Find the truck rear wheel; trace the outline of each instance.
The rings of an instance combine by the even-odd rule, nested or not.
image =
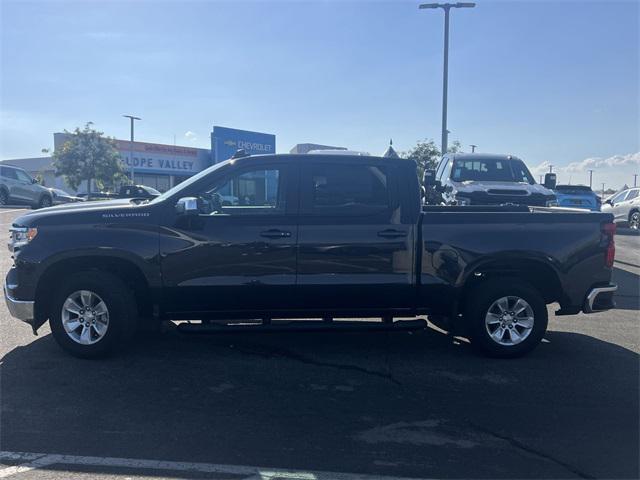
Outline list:
[[[468,298],[464,316],[468,324],[474,349],[488,356],[508,358],[521,356],[533,350],[541,341],[546,331],[548,320],[546,305],[542,296],[532,285],[518,279],[502,279],[498,280],[489,280],[477,287]]]
[[[59,287],[54,291],[50,307],[49,321],[54,338],[63,349],[75,356],[83,358],[92,358],[104,356],[125,345],[135,332],[137,316],[137,310],[135,300],[131,292],[121,280],[112,274],[96,271],[87,271],[73,274]]]

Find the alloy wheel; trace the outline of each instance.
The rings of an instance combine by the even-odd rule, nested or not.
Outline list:
[[[509,346],[516,345],[524,341],[530,334],[533,328],[535,319],[533,309],[527,301],[517,296],[506,296],[500,298],[492,303],[485,316],[485,327],[487,332],[492,340],[500,345]]]
[[[95,293],[88,290],[80,290],[74,292],[68,296],[63,305],[61,314],[62,322],[64,329],[67,334],[73,341],[82,345],[88,345],[95,344],[103,338],[107,332],[109,324],[109,313],[106,303]]]

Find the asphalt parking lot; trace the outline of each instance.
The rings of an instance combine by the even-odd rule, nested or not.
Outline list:
[[[0,478],[34,479],[91,478],[376,478],[380,476],[434,478],[639,478],[640,237],[621,230],[616,240],[618,251],[614,278],[620,285],[617,310],[600,314],[550,318],[550,329],[543,344],[532,354],[519,360],[496,360],[475,356],[465,342],[456,341],[434,328],[420,333],[295,333],[186,337],[173,332],[140,336],[135,347],[112,359],[83,362],[62,353],[44,326],[35,337],[29,327],[10,318],[3,301],[0,307],[0,343],[2,362],[0,382]],[[0,229],[7,229],[19,210],[0,210]],[[0,250],[0,271],[3,277],[11,262],[9,252]]]

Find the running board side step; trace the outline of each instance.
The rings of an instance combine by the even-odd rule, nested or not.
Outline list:
[[[262,324],[233,324],[229,325],[181,323],[177,325],[178,332],[190,334],[201,334],[247,332],[259,332],[263,333],[278,332],[354,331],[408,331],[423,330],[428,327],[427,321],[422,319],[399,321],[393,323],[360,321],[297,321]]]

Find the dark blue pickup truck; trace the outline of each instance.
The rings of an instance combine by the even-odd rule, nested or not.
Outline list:
[[[547,304],[558,302],[560,315],[611,309],[616,286],[610,283],[614,253],[614,228],[610,214],[515,206],[423,206],[415,162],[408,160],[357,156],[303,155],[266,155],[234,159],[217,164],[151,200],[123,199],[46,208],[17,218],[11,229],[10,247],[15,261],[5,281],[5,297],[12,315],[32,325],[35,332],[47,319],[58,344],[74,355],[88,357],[103,355],[126,343],[138,326],[174,320],[186,331],[212,331],[236,319],[259,319],[261,329],[283,329],[283,323],[272,319],[316,318],[329,327],[341,328],[336,318],[382,317],[380,324],[395,328],[394,317],[429,315],[436,321],[446,321],[450,329],[466,334],[477,349],[492,356],[512,357],[527,353],[541,341],[547,326]],[[232,195],[238,202],[223,202]]]

